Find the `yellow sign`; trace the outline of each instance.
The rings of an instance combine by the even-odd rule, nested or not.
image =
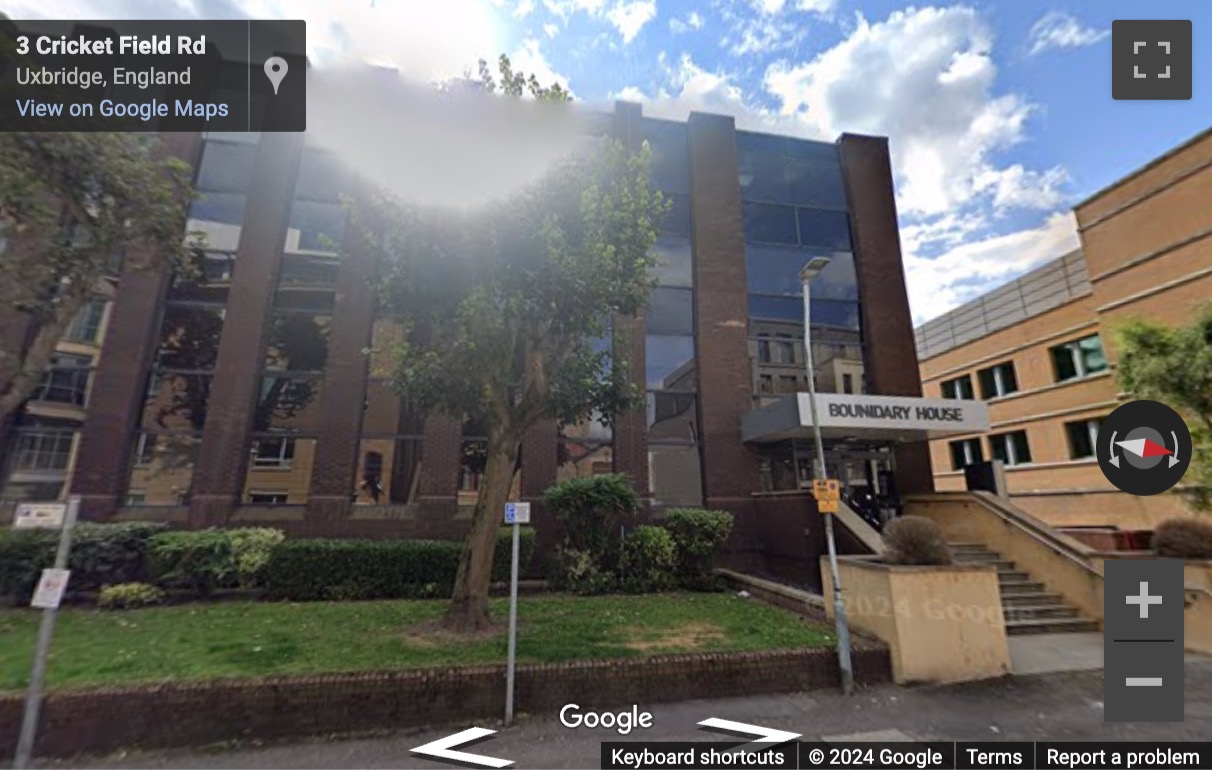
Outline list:
[[[838,479],[817,479],[813,481],[813,493],[815,498],[819,501],[836,501],[840,499],[840,488]]]
[[[838,513],[839,507],[839,500],[818,500],[817,502],[818,512],[822,514],[829,513]]]

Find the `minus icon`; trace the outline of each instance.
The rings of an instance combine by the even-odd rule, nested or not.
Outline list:
[[[1163,679],[1160,677],[1126,677],[1126,686],[1131,687],[1159,687],[1163,686]]]

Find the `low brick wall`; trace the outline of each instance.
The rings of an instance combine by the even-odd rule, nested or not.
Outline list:
[[[270,678],[51,693],[44,702],[36,752],[40,756],[66,756],[128,748],[150,749],[205,745],[235,740],[276,740],[345,733],[359,733],[451,724],[466,727],[476,722],[491,722],[503,716],[505,691],[504,666],[489,666],[290,678]],[[588,710],[673,701],[801,691],[835,686],[838,679],[835,654],[830,649],[661,656],[646,659],[518,666],[516,710],[521,714],[549,714],[572,702]],[[854,653],[856,681],[867,684],[890,681],[891,667],[887,650],[862,649]],[[21,695],[0,696],[0,756],[11,756],[15,749],[23,702]]]

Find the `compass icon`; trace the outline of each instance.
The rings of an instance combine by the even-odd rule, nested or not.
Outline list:
[[[1190,432],[1180,416],[1171,408],[1156,401],[1138,400],[1121,405],[1105,419],[1099,429],[1096,452],[1100,467],[1109,481],[1122,491],[1139,496],[1155,495],[1170,489],[1182,478],[1189,464],[1192,447]]]

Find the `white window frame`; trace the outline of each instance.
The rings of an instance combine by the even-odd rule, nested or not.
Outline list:
[[[280,505],[287,504],[289,499],[289,493],[285,490],[249,490],[248,495],[250,505]],[[256,496],[280,498],[280,500],[270,501],[257,501],[253,499]]]
[[[1006,459],[1004,463],[1006,467],[1012,467],[1028,465],[1032,464],[1033,460],[1019,461],[1014,443],[1010,437],[1018,433],[1022,433],[1026,440],[1026,431],[1010,431],[1005,433],[991,435],[990,440],[991,444],[995,441],[1001,441]],[[996,453],[991,452],[991,457],[996,458]]]
[[[1072,443],[1069,447],[1071,460],[1082,460],[1097,457],[1097,438],[1102,420],[1101,418],[1091,418],[1086,420],[1076,421],[1066,424],[1066,433],[1068,430],[1068,426],[1077,423],[1084,424],[1090,442],[1091,450],[1089,455],[1074,456]]]
[[[295,439],[283,437],[282,439],[255,439],[252,450],[252,464],[255,469],[274,469],[289,470],[293,464],[295,445]],[[280,441],[278,455],[262,455],[260,451],[262,444],[268,441]],[[290,449],[288,458],[288,446]]]

